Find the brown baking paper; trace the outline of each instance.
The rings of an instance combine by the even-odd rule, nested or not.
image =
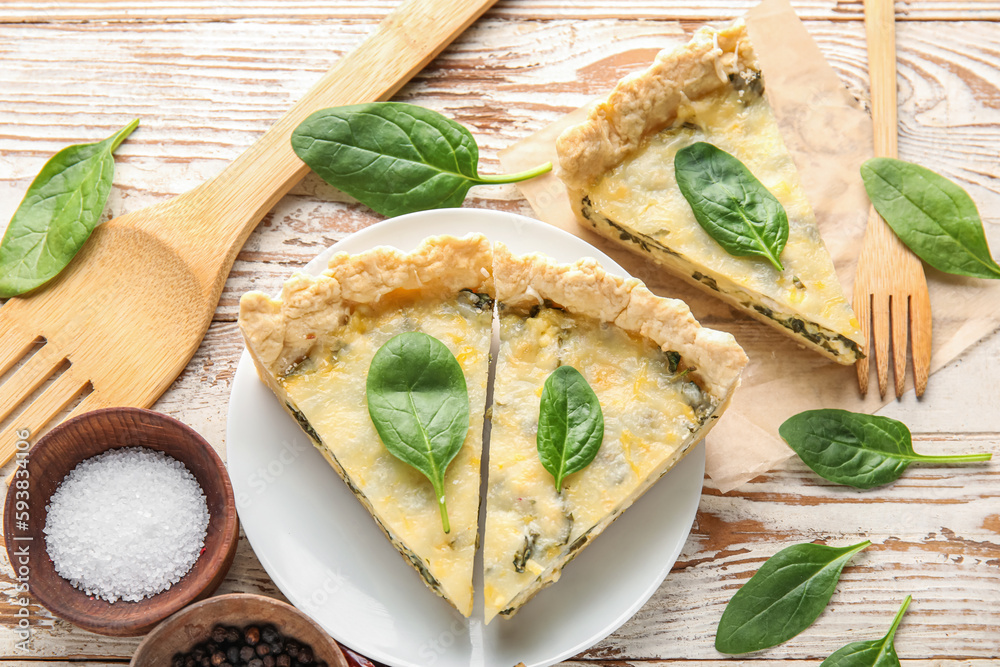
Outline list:
[[[579,225],[562,183],[553,173],[518,185],[539,218],[580,237],[604,251],[658,294],[685,300],[704,325],[732,332],[751,359],[730,408],[706,440],[706,471],[722,492],[730,491],[794,455],[777,434],[778,425],[795,413],[814,408],[836,408],[873,413],[889,401],[880,399],[873,383],[866,399],[860,398],[854,366],[842,366],[797,345],[792,339],[766,325],[753,320],[644,259]],[[833,259],[846,294],[850,295],[869,205],[859,174],[859,165],[872,155],[871,121],[861,104],[850,95],[785,0],[766,0],[747,14],[748,29],[761,66],[769,99],[815,212],[823,239]],[[1000,327],[1000,282],[955,277],[927,269],[934,321],[932,373],[947,364],[973,344]],[[554,141],[565,128],[586,119],[587,107],[574,112],[500,154],[501,163],[507,172],[521,171],[556,158]],[[623,54],[588,68],[588,77],[602,66],[615,73],[631,63],[636,70],[647,67],[651,59],[647,49]],[[678,28],[677,46],[689,38]]]

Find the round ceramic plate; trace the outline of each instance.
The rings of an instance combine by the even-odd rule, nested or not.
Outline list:
[[[704,469],[704,447],[700,445],[573,561],[556,584],[542,591],[512,619],[498,618],[486,627],[482,621],[481,554],[477,555],[475,610],[468,620],[431,592],[375,525],[374,521],[257,377],[251,360],[244,350],[234,379],[227,423],[228,464],[242,524],[255,553],[274,582],[293,604],[305,611],[339,641],[373,659],[395,667],[512,667],[522,661],[529,667],[544,667],[571,657],[603,639],[633,615],[662,583],[688,536],[700,498]],[[385,244],[408,252],[431,235],[479,233],[506,244],[517,254],[541,250],[563,263],[594,256],[610,272],[628,275],[606,255],[573,235],[523,216],[476,209],[453,209],[418,213],[388,220],[353,234],[326,250],[305,268],[319,274],[333,251],[359,252]]]

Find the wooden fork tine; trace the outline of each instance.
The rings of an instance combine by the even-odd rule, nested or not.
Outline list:
[[[96,393],[90,392],[65,418],[66,420],[88,411],[107,406],[102,404]],[[83,382],[82,386],[72,393],[72,382],[70,382],[71,398],[47,418],[47,424],[43,426],[41,431],[32,432],[30,437],[31,445],[35,444],[40,436],[49,430],[47,426],[56,415],[86,389],[88,382]],[[15,477],[17,468],[7,476],[5,483],[9,487]],[[0,452],[4,452],[3,446],[7,435],[5,431],[0,436]],[[54,401],[53,407],[57,406],[59,401]],[[15,445],[19,438],[15,438]]]
[[[871,308],[872,298],[871,294],[861,288],[861,280],[855,282],[854,296],[852,304],[859,322],[864,346],[862,352],[866,355],[856,362],[856,368],[861,396],[866,396],[870,380],[870,362],[872,353],[871,342]]]
[[[876,372],[880,396],[884,397],[887,390],[888,382],[890,336],[890,304],[889,297],[874,295],[872,301],[872,330],[874,340],[872,346],[876,364]]]
[[[89,380],[77,378],[71,366],[64,372],[31,403],[25,409],[0,435],[0,465],[6,464],[15,453],[17,442],[21,439],[17,433],[27,431],[27,438],[33,445],[50,421],[69,405],[89,384]]]
[[[930,298],[927,289],[917,291],[910,296],[909,307],[909,316],[912,348],[911,353],[914,377],[915,392],[918,397],[923,395],[927,385],[930,370],[932,330],[932,320]]]
[[[24,333],[20,328],[2,316],[3,311],[0,307],[0,375],[4,374],[20,360],[28,351],[38,338]]]
[[[50,377],[55,373],[59,366],[65,362],[64,357],[53,350],[51,346],[46,344],[40,348],[14,373],[0,386],[0,422],[6,419],[22,401],[29,396]]]
[[[109,407],[109,406],[101,401],[99,395],[96,393],[92,392],[83,399],[64,419],[68,420],[86,412],[100,408]]]
[[[902,396],[904,389],[908,347],[908,332],[910,321],[910,298],[908,294],[902,293],[894,293],[890,298],[893,358],[894,385],[897,398]]]

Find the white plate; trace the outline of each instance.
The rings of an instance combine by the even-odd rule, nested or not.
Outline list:
[[[467,620],[429,590],[390,544],[368,514],[258,378],[245,350],[234,378],[227,424],[228,465],[244,530],[264,568],[287,598],[323,626],[333,637],[362,654],[393,667],[512,667],[522,661],[529,667],[546,667],[583,651],[610,634],[634,614],[660,585],[685,543],[699,503],[704,470],[704,448],[700,445],[568,566],[559,583],[541,592],[512,619],[497,619],[487,627],[482,624],[481,554],[477,556],[476,604],[472,617]],[[333,251],[360,252],[382,244],[410,251],[429,235],[480,232],[507,245],[516,253],[542,251],[566,263],[584,256],[596,257],[607,270],[626,276],[625,271],[604,254],[578,238],[546,224],[522,216],[478,209],[454,209],[424,212],[388,220],[349,236],[318,256],[305,268],[314,273],[320,272]]]

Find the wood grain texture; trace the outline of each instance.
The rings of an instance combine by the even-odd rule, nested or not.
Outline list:
[[[799,463],[792,462],[727,495],[707,484],[694,528],[672,573],[643,609],[616,633],[568,665],[811,666],[849,640],[881,634],[907,592],[915,598],[896,641],[903,664],[984,667],[1000,654],[1000,479],[996,464],[964,468],[914,467],[893,487],[863,492],[828,485]],[[0,220],[8,220],[28,183],[50,154],[65,144],[104,136],[134,115],[144,123],[119,151],[109,217],[164,200],[210,178],[261,135],[338,57],[353,48],[395,4],[395,0],[318,1],[208,0],[51,0],[39,3],[10,0],[0,5]],[[728,20],[754,3],[740,0],[697,3],[663,0],[609,3],[596,0],[503,0],[395,97],[440,111],[471,127],[482,149],[482,172],[497,171],[496,153],[605,91],[624,70],[601,76],[595,64],[636,49],[648,54],[681,41],[704,20]],[[994,249],[1000,244],[1000,2],[914,0],[896,3],[899,77],[899,154],[959,180],[980,205]],[[286,276],[331,243],[378,220],[374,214],[309,176],[267,214],[236,258],[206,338],[183,372],[154,407],[191,425],[224,455],[226,406],[242,343],[235,324],[238,296],[252,288],[275,293]],[[875,543],[847,569],[831,606],[810,630],[787,644],[747,660],[728,660],[713,650],[714,628],[728,598],[766,558],[787,544],[818,539],[837,545],[856,542],[862,534]],[[882,411],[910,425],[918,452],[1000,451],[1000,337],[993,335],[933,377],[922,402],[909,395]],[[0,663],[22,667],[123,664],[138,641],[100,637],[73,628],[32,603],[28,608],[33,637],[30,653],[16,649],[16,582],[8,564],[0,568]],[[856,98],[867,99],[868,79],[861,0],[793,2],[830,62]],[[242,537],[233,566],[218,592],[246,591],[281,597]],[[475,188],[465,205],[529,213],[513,186]],[[785,354],[807,354],[755,322],[736,321],[739,338],[762,342]],[[727,306],[696,313],[706,325],[736,318]]]
[[[231,20],[249,18],[264,19],[323,20],[382,19],[395,5],[394,0],[368,0],[346,3],[329,3],[322,0],[227,0],[211,3],[198,0],[93,0],[29,2],[25,0],[7,0],[0,8],[0,22],[22,23],[107,21],[124,22],[172,20],[185,22]],[[725,20],[758,4],[753,0],[715,0],[693,3],[682,0],[633,0],[610,3],[604,0],[504,0],[491,12],[490,17],[524,20],[546,20],[570,18],[622,18],[632,20],[666,19]],[[1000,5],[994,0],[896,0],[896,10],[902,20],[952,20],[963,18],[982,20],[1000,20]],[[859,19],[863,16],[862,0],[793,0],[792,4],[802,18],[840,21]]]
[[[197,349],[209,325],[237,253],[262,217],[309,171],[290,146],[292,131],[312,113],[329,106],[372,102],[390,97],[496,0],[466,0],[457,6],[450,0],[407,0],[391,12],[362,42],[340,59],[257,140],[214,177],[175,197],[116,217],[98,226],[70,264],[43,288],[9,299],[0,309],[0,336],[22,340],[24,332],[45,339],[45,354],[72,364],[66,374],[32,402],[27,401],[37,386],[33,381],[24,383],[19,402],[25,407],[15,421],[0,429],[0,463],[13,456],[20,429],[37,435],[52,426],[51,422],[89,384],[91,393],[75,413],[98,406],[149,407],[177,377]]]

